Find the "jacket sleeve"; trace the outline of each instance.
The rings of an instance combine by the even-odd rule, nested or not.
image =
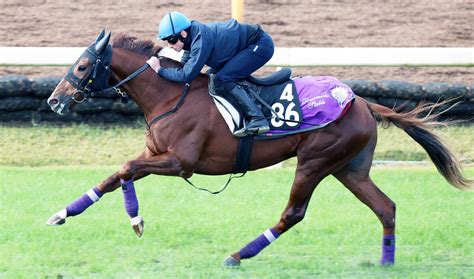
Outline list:
[[[198,76],[201,70],[207,61],[210,55],[212,47],[207,47],[206,44],[212,44],[209,42],[209,38],[203,38],[203,32],[199,32],[193,39],[189,53],[189,58],[183,66],[183,68],[160,68],[158,74],[165,79],[177,82],[191,82],[194,78]]]
[[[188,51],[184,51],[183,55],[180,62],[183,64],[184,64],[189,60],[190,56],[190,52]]]

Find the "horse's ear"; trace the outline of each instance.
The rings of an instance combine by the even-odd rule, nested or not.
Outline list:
[[[111,32],[109,32],[106,36],[96,43],[95,48],[96,54],[101,54],[104,50],[108,44],[111,36]]]
[[[104,37],[105,33],[105,29],[104,27],[98,36],[95,41],[96,43]]]

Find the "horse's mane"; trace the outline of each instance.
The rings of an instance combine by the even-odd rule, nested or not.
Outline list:
[[[157,54],[163,47],[157,45],[151,40],[140,40],[136,38],[123,33],[119,33],[113,40],[112,44],[114,48],[119,48],[131,51],[140,54],[147,56],[152,56]]]
[[[112,44],[114,48],[119,48],[131,51],[148,57],[155,56],[164,48],[156,44],[151,40],[140,40],[135,37],[123,33],[119,33],[113,40]],[[164,67],[182,67],[182,64],[179,62],[167,57],[160,57]]]

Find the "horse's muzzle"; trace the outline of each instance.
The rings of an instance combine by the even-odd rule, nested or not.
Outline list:
[[[71,97],[65,100],[66,101],[61,100],[64,99],[60,97],[58,98],[49,98],[47,101],[47,102],[50,107],[55,113],[62,114],[68,111],[68,108],[72,101],[73,101]]]

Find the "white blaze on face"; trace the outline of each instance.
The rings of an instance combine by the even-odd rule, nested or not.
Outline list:
[[[71,96],[75,93],[75,88],[67,81],[63,79],[62,79],[56,87],[49,98],[48,98],[47,102],[53,111],[59,114],[62,114],[64,109],[68,105],[67,102],[69,98],[67,98],[67,96]]]

